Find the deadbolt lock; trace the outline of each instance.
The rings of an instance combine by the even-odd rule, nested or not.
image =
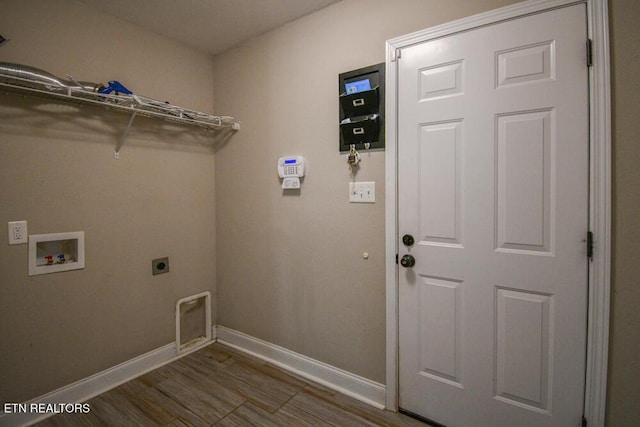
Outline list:
[[[414,245],[415,241],[413,236],[408,234],[406,234],[402,237],[402,241],[405,246],[409,247]]]

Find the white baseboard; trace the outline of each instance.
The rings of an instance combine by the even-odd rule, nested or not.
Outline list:
[[[218,325],[216,329],[218,342],[225,344],[275,365],[334,390],[357,399],[380,409],[385,409],[386,390],[384,385],[359,376],[281,347],[234,330]]]
[[[26,407],[30,408],[32,404],[40,404],[81,403],[146,373],[181,358],[210,344],[215,341],[211,340],[178,354],[175,343],[168,344],[115,366],[26,402]],[[27,413],[0,413],[0,426],[20,426],[31,425],[55,414],[49,413],[25,412]],[[0,408],[0,412],[5,410]]]

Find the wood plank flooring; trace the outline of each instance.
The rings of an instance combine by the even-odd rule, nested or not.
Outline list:
[[[295,375],[255,358],[250,357],[222,344],[215,343],[172,363],[137,378],[88,401],[91,411],[87,414],[63,414],[54,416],[36,424],[43,427],[54,426],[264,426],[373,426],[424,427],[424,424],[401,414],[380,410]]]

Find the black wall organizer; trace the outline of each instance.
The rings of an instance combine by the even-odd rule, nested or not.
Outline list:
[[[352,144],[357,149],[380,149],[385,147],[384,117],[385,113],[384,91],[385,77],[385,63],[375,65],[339,74],[340,124],[340,139],[339,148],[341,152],[349,151]]]

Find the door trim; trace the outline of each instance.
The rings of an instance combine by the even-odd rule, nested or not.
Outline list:
[[[398,266],[396,262],[398,229],[397,182],[398,178],[397,135],[398,112],[397,103],[397,58],[402,48],[507,20],[571,5],[584,3],[587,7],[588,20],[587,24],[588,36],[592,41],[593,63],[589,70],[590,92],[590,155],[589,226],[595,237],[593,257],[589,264],[589,300],[587,326],[587,351],[584,414],[590,425],[603,426],[605,421],[609,326],[611,238],[611,124],[608,7],[607,0],[530,0],[388,40],[386,44],[386,82],[387,92],[386,103],[387,119],[386,123],[385,182],[386,298],[386,408],[397,411],[399,386],[398,381]]]

